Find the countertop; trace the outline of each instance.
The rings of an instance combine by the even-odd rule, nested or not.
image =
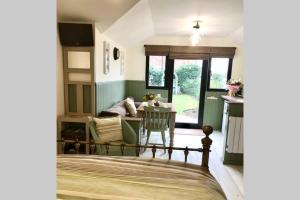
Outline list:
[[[244,99],[241,97],[234,97],[226,95],[221,95],[221,97],[225,100],[226,100],[230,103],[244,103]]]

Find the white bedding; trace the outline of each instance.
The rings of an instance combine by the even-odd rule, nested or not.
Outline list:
[[[181,162],[158,159],[143,159],[135,157],[119,157],[89,156],[63,155],[57,157],[57,199],[72,199],[76,200],[91,199],[131,200],[157,200],[162,199],[166,200],[180,199],[187,200],[191,199],[204,200],[222,200],[226,199],[224,194],[220,186],[215,179],[207,170],[203,169],[196,165],[186,164]]]

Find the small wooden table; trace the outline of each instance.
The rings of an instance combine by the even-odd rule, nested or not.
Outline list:
[[[164,107],[171,108],[171,111],[169,113],[169,123],[170,141],[170,146],[173,146],[174,142],[174,132],[175,128],[176,112],[177,114],[175,107],[172,103],[161,103],[161,105],[159,106]],[[137,109],[137,117],[145,119],[144,118],[144,106],[148,106],[148,102],[143,102]],[[145,126],[143,123],[143,132],[145,132]]]
[[[89,132],[89,126],[90,120],[89,116],[68,116],[62,115],[64,116],[59,116],[57,120],[58,122],[58,127],[57,125],[58,130],[57,135],[57,139],[61,140],[61,132],[64,128],[64,123],[72,122],[73,123],[81,123],[85,125],[85,141],[88,142],[89,142],[90,138],[89,137],[90,133]],[[64,153],[63,152],[62,145],[58,144],[58,154]],[[85,147],[86,153],[87,154],[89,154],[89,146],[87,143]]]

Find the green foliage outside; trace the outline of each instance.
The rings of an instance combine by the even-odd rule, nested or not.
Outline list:
[[[182,93],[187,94],[188,94],[194,97],[199,98],[200,94],[200,80],[198,79],[199,80],[192,79],[188,79],[182,84],[181,91]]]
[[[183,114],[184,111],[190,109],[194,109],[198,107],[199,106],[199,102],[196,98],[189,95],[183,94],[179,94],[181,95],[174,95],[172,101],[176,107],[177,114]]]
[[[183,93],[188,94],[190,95],[198,98],[199,97],[201,77],[200,76],[200,70],[202,70],[203,69],[198,67],[200,66],[191,64],[189,65],[184,65],[175,70],[178,78],[178,86],[180,87],[180,91]]]
[[[181,93],[188,94],[194,97],[199,98],[200,87],[201,79],[200,74],[202,70],[202,67],[197,66],[199,65],[189,64],[191,65],[183,65],[176,69],[175,73],[177,74],[178,80],[177,80],[179,88]],[[164,71],[158,70],[156,69],[152,66],[150,66],[149,73],[149,81],[150,85],[157,86],[162,86],[164,81]],[[225,88],[226,84],[226,78],[223,74],[219,74],[213,73],[211,77],[210,87],[213,88]]]
[[[162,86],[163,84],[163,80],[164,72],[160,70],[156,70],[153,66],[150,66],[149,73],[149,81],[150,85],[155,86]]]
[[[225,90],[226,84],[226,77],[222,74],[213,73],[211,77],[210,87],[213,88],[219,88],[217,89],[224,88]]]

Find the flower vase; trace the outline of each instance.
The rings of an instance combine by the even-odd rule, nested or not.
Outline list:
[[[231,90],[229,90],[227,95],[233,97],[235,96],[235,92]]]
[[[228,92],[228,96],[230,96],[234,97],[237,92],[239,91],[240,87],[239,85],[228,85],[227,87],[229,91]]]
[[[154,106],[154,100],[148,100],[148,106]]]

